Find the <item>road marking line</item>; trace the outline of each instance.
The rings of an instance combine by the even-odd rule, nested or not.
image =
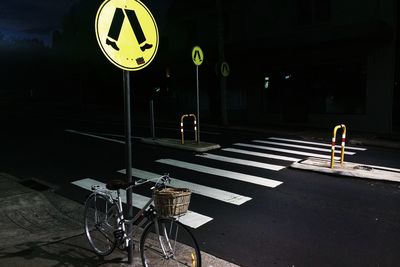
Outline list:
[[[254,184],[273,188],[279,186],[282,182],[274,180],[256,176],[248,175],[246,174],[229,171],[219,169],[190,163],[177,160],[169,159],[160,159],[155,161],[157,162],[166,164],[199,172],[215,175],[231,179],[237,180]]]
[[[331,144],[327,143],[314,142],[301,140],[292,139],[280,138],[274,137],[270,137],[267,139],[282,141],[294,142],[296,143],[309,144],[322,146],[331,147]],[[350,146],[346,146],[346,149],[357,150],[361,151],[365,151],[368,149],[364,148]],[[340,145],[336,145],[336,147],[340,148],[341,147]]]
[[[283,149],[265,146],[261,146],[248,144],[240,143],[236,143],[233,145],[249,147],[254,148],[268,150],[285,153],[301,155],[305,156],[321,158],[330,159],[331,157],[331,156],[319,154],[312,153],[299,151],[293,150]],[[335,159],[340,159],[339,157],[335,157]]]
[[[99,139],[113,142],[122,144],[126,144],[125,143],[124,141],[116,140],[118,139],[107,138],[99,136],[92,134],[82,132],[68,129],[64,130],[67,132],[68,132],[81,135],[95,138]]]
[[[212,218],[192,211],[188,211],[185,215],[180,218],[180,222],[193,228],[197,228],[210,221],[214,219]],[[86,190],[92,191],[91,188],[92,185],[98,185],[105,188],[105,184],[94,179],[86,178],[87,179],[78,180],[71,183]],[[150,199],[150,198],[138,194],[132,193],[133,206],[140,209],[144,207],[144,206]],[[120,190],[121,196],[122,201],[126,204],[126,190]],[[116,196],[116,192],[112,190],[114,198]]]
[[[255,156],[267,158],[294,162],[302,160],[300,158],[296,158],[283,156],[279,156],[279,155],[263,153],[246,150],[231,148],[224,148],[223,151],[226,151],[236,153],[240,153]]]
[[[85,136],[92,137],[97,139],[109,141],[121,144],[125,144],[125,141],[122,141],[117,139],[109,138],[98,135],[87,133],[69,129],[64,130],[67,132],[68,132]],[[118,137],[125,138],[125,136],[116,134],[112,134],[102,133],[102,135],[114,137]],[[143,137],[131,136],[131,138],[140,139],[144,138]]]
[[[297,148],[309,150],[313,150],[317,151],[326,152],[328,153],[331,152],[331,149],[329,149],[313,147],[298,145],[284,143],[267,141],[259,140],[252,140],[252,142],[254,142],[266,144],[270,144],[279,146],[283,146]],[[351,152],[345,151],[345,154],[348,155],[354,155],[355,153],[356,152]],[[337,153],[341,153],[340,149],[334,152]]]
[[[285,168],[284,166],[275,165],[253,161],[227,157],[211,154],[205,153],[203,154],[197,154],[196,156],[205,158],[210,159],[227,162],[237,164],[266,169],[276,171],[278,171]]]
[[[233,193],[226,191],[210,187],[181,180],[171,177],[171,181],[170,186],[180,188],[188,188],[194,193],[201,195],[231,204],[240,205],[252,199],[252,198]],[[140,170],[132,167],[132,176],[142,179],[150,180],[159,178],[163,175]],[[117,171],[120,173],[126,174],[126,169]]]

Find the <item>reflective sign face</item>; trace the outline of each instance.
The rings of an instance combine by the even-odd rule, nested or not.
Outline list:
[[[192,59],[194,63],[194,64],[198,66],[202,64],[204,58],[203,53],[200,47],[199,46],[195,46],[192,50]]]
[[[229,76],[230,72],[230,70],[229,65],[225,62],[224,61],[221,65],[221,73],[223,77],[225,77]]]
[[[146,6],[138,0],[106,0],[100,7],[97,13],[95,24],[95,28],[97,40],[101,49],[106,56],[113,64],[122,69],[130,71],[134,71],[139,70],[147,66],[154,58],[157,52],[159,40],[158,29],[154,18]]]

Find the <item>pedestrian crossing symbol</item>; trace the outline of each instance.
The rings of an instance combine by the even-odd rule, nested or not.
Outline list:
[[[199,46],[195,46],[192,50],[192,59],[194,63],[194,64],[198,66],[202,64],[204,57],[202,50]]]
[[[122,69],[130,71],[136,71],[142,69],[151,63],[157,52],[159,40],[159,35],[157,25],[154,18],[148,8],[138,0],[105,0],[98,10],[95,22],[95,28],[97,40],[102,51],[105,55],[113,64]]]
[[[223,77],[228,77],[230,73],[230,69],[228,63],[224,62],[221,65],[221,73]]]

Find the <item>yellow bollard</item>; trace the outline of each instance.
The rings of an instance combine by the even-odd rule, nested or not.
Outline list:
[[[181,144],[184,144],[184,135],[183,122],[184,118],[189,117],[193,117],[194,119],[194,125],[195,139],[196,143],[197,141],[197,135],[198,137],[197,130],[197,123],[196,116],[193,114],[184,114],[186,115],[182,115],[181,120],[180,127],[181,125]]]
[[[332,143],[331,154],[331,162],[330,166],[332,170],[334,167],[334,159],[336,140],[336,134],[338,129],[342,129],[341,151],[341,156],[340,163],[343,164],[344,160],[345,143],[346,139],[346,126],[343,124],[335,126],[333,133]]]

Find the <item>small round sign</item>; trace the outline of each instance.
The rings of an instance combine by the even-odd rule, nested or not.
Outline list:
[[[95,30],[98,43],[102,51],[110,62],[120,68],[129,71],[136,71],[144,68],[151,63],[157,53],[159,40],[159,35],[157,25],[153,16],[147,7],[138,0],[105,0],[98,10],[95,22]]]
[[[200,47],[199,46],[195,46],[192,50],[192,59],[194,63],[194,64],[198,66],[201,65],[204,59],[204,56],[202,51]]]
[[[221,67],[221,73],[223,77],[228,77],[230,73],[230,69],[228,63],[226,62],[222,62]]]

